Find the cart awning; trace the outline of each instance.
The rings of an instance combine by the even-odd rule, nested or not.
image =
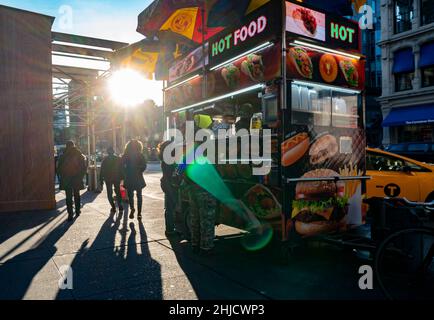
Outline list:
[[[395,108],[391,110],[389,114],[383,122],[383,127],[398,126],[420,124],[425,124],[434,123],[434,104],[430,104],[428,105],[422,105],[416,106]]]

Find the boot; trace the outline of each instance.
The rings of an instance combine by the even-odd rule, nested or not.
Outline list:
[[[71,222],[72,220],[73,222],[73,212],[72,208],[70,209],[68,209],[68,217],[67,221]]]
[[[130,208],[130,213],[129,217],[130,219],[134,219],[135,208],[134,210],[134,208]]]

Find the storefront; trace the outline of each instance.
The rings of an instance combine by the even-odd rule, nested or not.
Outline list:
[[[383,127],[390,127],[391,133],[391,139],[392,143],[421,142],[434,142],[434,104],[429,104],[427,105],[422,105],[397,108],[393,108],[383,123]]]
[[[271,1],[248,16],[239,25],[221,32],[183,58],[176,61],[169,70],[169,83],[165,90],[165,109],[168,127],[186,133],[186,120],[193,120],[215,133],[217,128],[228,129],[226,136],[212,135],[216,144],[226,146],[225,155],[236,155],[220,159],[215,166],[221,189],[228,189],[225,199],[219,198],[221,191],[209,190],[219,201],[219,222],[245,229],[254,220],[270,225],[281,234],[284,241],[292,230],[302,236],[311,236],[325,232],[344,230],[350,226],[363,224],[362,202],[362,182],[365,178],[364,83],[364,60],[360,53],[360,31],[357,23],[292,1]],[[243,149],[248,143],[252,146],[255,137],[260,137],[262,149],[270,140],[270,154],[256,153],[269,168],[264,174],[254,174],[258,166],[253,156],[254,150],[250,149],[245,160]],[[232,205],[235,200],[247,214],[239,215]],[[236,142],[235,154],[230,148],[233,137]],[[276,16],[276,12],[283,12],[282,16]]]

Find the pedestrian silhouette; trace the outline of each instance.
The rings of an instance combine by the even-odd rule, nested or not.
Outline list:
[[[116,207],[115,202],[113,198],[113,188],[116,195],[116,199],[118,203],[119,212],[123,211],[121,191],[120,190],[120,185],[123,178],[122,161],[120,157],[116,155],[113,148],[109,147],[107,150],[108,156],[103,159],[101,166],[100,176],[101,186],[105,182],[106,187],[108,200],[111,206],[111,212],[116,212]]]
[[[68,214],[68,221],[72,221],[74,212],[72,207],[75,203],[75,211],[77,218],[81,213],[81,202],[80,191],[85,188],[83,181],[86,171],[86,158],[76,146],[73,141],[68,141],[66,144],[66,148],[64,154],[59,158],[57,171],[60,178],[60,190],[64,190],[66,193],[66,202]]]
[[[126,188],[128,195],[130,207],[130,218],[134,219],[135,208],[134,203],[134,192],[136,192],[137,196],[138,219],[142,219],[142,205],[143,201],[142,196],[142,191],[146,186],[143,174],[147,167],[147,163],[143,153],[143,145],[140,141],[133,139],[127,143],[122,159],[122,168],[124,172],[124,187]]]

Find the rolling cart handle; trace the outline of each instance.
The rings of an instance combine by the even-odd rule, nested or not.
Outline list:
[[[334,182],[343,181],[362,180],[369,180],[372,178],[369,176],[355,176],[353,177],[334,177],[314,178],[287,178],[287,183],[309,182],[326,181],[336,181]]]

